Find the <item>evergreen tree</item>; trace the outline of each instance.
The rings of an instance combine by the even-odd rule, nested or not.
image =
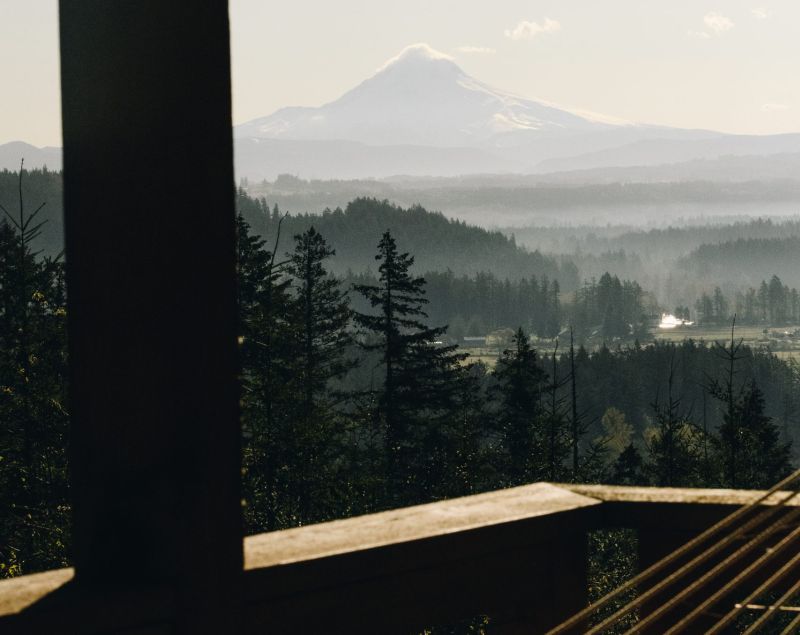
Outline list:
[[[787,300],[788,290],[782,283],[780,279],[777,275],[773,275],[769,282],[768,291],[768,309],[769,319],[771,324],[785,324],[787,317]]]
[[[790,457],[790,444],[781,442],[779,429],[772,419],[764,414],[764,395],[752,380],[741,394],[734,407],[732,417],[727,415],[719,431],[719,447],[723,456],[731,456],[732,448],[736,447],[736,461],[724,463],[723,484],[730,487],[745,487],[749,489],[767,489],[792,472]]]
[[[648,469],[655,485],[673,487],[696,485],[698,467],[700,463],[697,431],[689,419],[681,411],[681,398],[674,395],[675,365],[675,349],[673,349],[670,361],[666,403],[661,403],[658,396],[652,405],[655,421],[655,428],[648,439],[649,459]]]
[[[643,474],[643,460],[641,455],[637,448],[631,442],[619,455],[613,464],[610,480],[611,484],[628,485],[643,485],[645,478]]]
[[[767,322],[769,317],[769,286],[766,281],[762,281],[758,291],[758,305],[760,312],[760,317],[762,322]]]
[[[265,249],[265,240],[251,234],[249,226],[240,215],[237,220],[238,288],[242,374],[243,484],[246,503],[245,512],[246,529],[251,532],[266,531],[295,525],[298,521],[298,503],[292,475],[298,450],[292,428],[292,417],[295,399],[293,378],[297,359],[295,320],[291,312],[293,306],[289,292],[289,280],[284,274],[285,263],[276,262],[274,252]]]
[[[695,306],[698,316],[698,321],[704,324],[716,323],[716,315],[714,309],[714,304],[712,298],[705,293],[703,293],[696,303]]]
[[[328,274],[323,263],[335,253],[313,227],[302,234],[295,236],[295,251],[288,255],[287,271],[291,277],[295,288],[292,311],[297,321],[294,330],[298,355],[295,361],[296,373],[292,383],[296,388],[292,435],[298,452],[293,462],[297,467],[293,478],[301,511],[301,522],[319,521],[332,515],[336,499],[333,467],[338,453],[340,418],[335,408],[341,396],[334,391],[331,383],[342,378],[353,367],[353,361],[345,357],[352,338],[348,328],[351,316],[346,291],[342,290],[339,282]]]
[[[7,218],[0,222],[0,423],[0,566],[0,578],[66,565],[70,534],[67,468],[68,415],[66,409],[66,303],[63,266],[58,259],[40,258],[30,245],[38,238],[43,224],[36,220],[43,205],[30,214],[25,211],[23,192],[23,172],[21,168],[18,178],[19,212],[13,215],[4,207],[0,208]]]
[[[497,411],[496,416],[505,457],[504,465],[505,485],[516,485],[537,480],[541,473],[543,453],[541,429],[541,399],[546,373],[539,367],[536,350],[531,347],[528,337],[520,327],[514,335],[511,348],[503,351],[494,370],[496,403]]]
[[[566,396],[561,394],[561,390],[569,381],[569,377],[559,378],[557,358],[558,352],[558,340],[552,354],[550,375],[545,387],[546,396],[544,400],[542,418],[544,442],[544,476],[548,481],[555,482],[563,480],[567,477],[566,463],[571,447],[571,423],[567,415]]]
[[[453,452],[454,460],[451,479],[453,484],[446,492],[448,496],[462,496],[494,488],[498,476],[491,471],[490,455],[495,449],[489,440],[487,433],[490,416],[487,410],[487,396],[484,392],[488,368],[481,362],[465,367],[458,383],[459,390],[456,396],[456,408],[453,420]]]
[[[623,306],[623,287],[618,277],[605,273],[600,279],[598,285],[598,298],[600,314],[602,319],[601,331],[604,336],[613,338],[627,336],[630,331]]]
[[[724,295],[719,287],[714,288],[713,303],[714,321],[718,324],[724,324],[730,319],[728,302]]]
[[[383,375],[376,406],[385,431],[385,443],[387,500],[395,506],[434,498],[441,483],[439,475],[451,468],[452,455],[447,451],[452,431],[452,417],[462,371],[460,363],[466,355],[455,353],[456,347],[443,344],[446,327],[427,327],[423,321],[427,316],[423,308],[427,303],[424,278],[412,276],[409,271],[413,263],[413,256],[399,252],[391,234],[387,230],[378,244],[379,278],[377,285],[358,284],[353,288],[367,300],[374,312],[354,314],[356,323],[367,332],[362,346],[366,350],[379,352]]]
[[[696,486],[700,464],[699,441],[697,431],[690,420],[679,413],[680,400],[668,397],[666,403],[662,404],[657,401],[653,404],[655,426],[648,440],[649,462],[646,467],[652,478],[653,484],[658,486],[677,487]]]
[[[582,469],[579,450],[581,438],[586,434],[588,427],[585,417],[586,413],[578,409],[578,362],[587,358],[585,350],[581,349],[577,356],[574,344],[574,330],[570,326],[569,371],[568,379],[570,390],[570,438],[572,481],[579,482]],[[589,447],[592,451],[597,448]]]
[[[723,420],[717,445],[717,452],[722,470],[722,483],[730,487],[738,487],[742,483],[740,471],[741,454],[743,450],[741,444],[742,440],[740,416],[741,412],[737,405],[741,395],[741,388],[737,388],[735,382],[737,371],[737,363],[744,357],[740,352],[743,340],[735,341],[735,335],[736,315],[732,321],[730,342],[728,348],[717,342],[714,348],[717,355],[725,363],[724,376],[723,380],[713,379],[709,382],[708,389],[709,394],[721,403],[723,410]]]
[[[561,316],[560,295],[560,287],[557,280],[553,280],[550,289],[550,298],[547,299],[546,306],[548,310],[545,322],[546,325],[544,330],[547,337],[555,337],[560,333],[562,314]]]

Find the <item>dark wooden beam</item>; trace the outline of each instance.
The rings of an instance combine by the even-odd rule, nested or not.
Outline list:
[[[60,0],[60,18],[66,254],[68,289],[74,519],[74,557],[77,585],[111,588],[162,585],[174,592],[179,627],[186,632],[231,632],[225,622],[242,568],[235,293],[234,180],[232,161],[228,11],[226,0],[186,4],[156,0]]]

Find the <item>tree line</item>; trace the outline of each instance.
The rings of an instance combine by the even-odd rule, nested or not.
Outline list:
[[[292,248],[292,237],[314,226],[323,235],[335,254],[328,262],[328,270],[338,275],[346,275],[349,271],[364,272],[365,264],[371,262],[374,237],[389,229],[394,237],[416,256],[414,268],[417,273],[451,270],[458,276],[490,271],[499,277],[515,280],[532,275],[558,280],[563,291],[573,290],[580,283],[578,270],[570,260],[544,254],[537,250],[529,251],[517,245],[515,240],[498,231],[491,231],[446,217],[442,213],[431,212],[417,204],[404,208],[383,200],[362,197],[354,199],[343,208],[325,209],[319,214],[295,214],[279,210],[276,204],[271,207],[264,198],[252,198],[240,189],[237,194],[237,207],[253,232],[271,240],[278,236],[278,241],[273,247],[280,253]],[[279,223],[283,231],[278,235]]]
[[[457,276],[450,270],[443,272],[425,272],[426,291],[429,302],[426,311],[430,324],[448,324],[447,336],[456,343],[469,336],[483,336],[495,330],[522,326],[528,334],[552,340],[571,326],[579,342],[589,338],[611,340],[649,340],[649,321],[657,316],[658,310],[652,298],[636,283],[605,273],[598,279],[587,280],[575,292],[563,294],[558,280],[534,276],[517,280],[501,279],[490,272]],[[378,279],[371,273],[350,274],[341,278],[344,288],[353,288],[366,282],[373,283]],[[351,305],[358,310],[364,309],[365,300],[356,294],[351,294]]]
[[[269,530],[542,480],[677,485],[766,486],[791,470],[789,428],[797,426],[796,374],[773,356],[748,349],[735,341],[711,346],[692,342],[588,351],[573,341],[542,359],[521,326],[493,369],[468,362],[457,347],[446,343],[444,326],[430,326],[426,314],[426,280],[411,273],[414,257],[400,250],[390,231],[383,234],[377,247],[378,276],[352,284],[351,291],[364,299],[359,311],[349,307],[348,289],[325,270],[324,261],[333,254],[314,228],[295,236],[295,249],[279,262],[262,240],[249,235],[246,222],[240,218],[240,244],[250,245],[244,262],[257,262],[264,295],[256,315],[274,317],[242,341],[260,364],[245,367],[245,377],[261,386],[245,393],[247,513],[249,531]],[[785,430],[768,411],[760,383],[778,377],[784,378]],[[325,353],[327,375],[310,373],[315,346],[307,334],[315,323],[319,339],[338,343]],[[623,285],[610,277],[595,289],[609,296],[624,296]],[[314,305],[314,289],[325,280],[328,300]],[[269,387],[268,368],[281,369]],[[696,399],[703,399],[702,418]],[[316,412],[311,423],[305,413]]]
[[[743,291],[736,291],[732,299],[724,294],[720,287],[716,286],[711,294],[704,292],[697,301],[695,307],[698,321],[703,324],[724,324],[729,323],[734,313],[742,324],[754,325],[763,324],[776,326],[800,324],[800,295],[796,289],[784,284],[776,274],[768,280],[762,280],[758,288],[750,287]],[[677,309],[685,315],[689,309]]]
[[[244,514],[248,533],[277,529],[542,480],[677,485],[767,486],[791,469],[789,440],[796,425],[797,380],[790,365],[736,343],[707,346],[691,342],[588,351],[563,332],[555,351],[542,357],[521,325],[493,368],[469,361],[446,337],[446,326],[430,321],[426,279],[414,273],[414,261],[388,230],[376,237],[374,279],[356,281],[348,288],[326,268],[335,251],[314,226],[292,236],[291,249],[276,249],[283,226],[278,218],[272,244],[255,234],[240,214],[237,224]],[[4,423],[0,437],[2,496],[0,570],[5,577],[69,563],[69,505],[67,451],[65,292],[61,262],[35,254],[30,242],[40,228],[23,210],[0,228],[0,338],[0,414]],[[610,277],[593,285],[587,305],[605,316],[608,302],[632,302],[636,289]],[[350,297],[362,298],[359,307],[351,306]]]
[[[406,205],[420,203],[429,208],[450,210],[457,209],[491,210],[501,215],[505,210],[527,212],[532,209],[563,213],[589,208],[607,210],[611,214],[625,208],[648,212],[648,208],[679,202],[698,205],[751,203],[763,206],[766,201],[797,201],[798,187],[794,182],[772,182],[720,183],[679,179],[668,182],[616,182],[590,184],[575,182],[550,183],[536,175],[481,175],[435,179],[409,177],[395,180],[305,180],[286,174],[278,175],[273,182],[241,182],[254,195],[265,196],[283,207],[305,210],[320,209],[326,205],[342,205],[367,192],[378,198],[388,198]]]
[[[426,310],[427,316],[426,321],[432,324],[448,324],[447,336],[458,343],[464,336],[483,336],[494,330],[520,324],[529,332],[543,338],[554,338],[562,329],[565,314],[562,305],[562,294],[558,280],[551,280],[546,276],[536,276],[524,277],[517,280],[501,279],[491,272],[480,272],[472,276],[456,276],[451,270],[442,272],[428,271],[423,276],[426,282],[426,295],[429,300]],[[340,278],[344,287],[354,289],[363,284],[375,284],[378,279],[374,274],[365,273],[355,274],[351,273]],[[351,294],[351,305],[359,311],[366,307],[366,300],[357,294]]]
[[[769,280],[771,275],[776,275],[794,285],[798,285],[798,273],[800,266],[800,236],[787,234],[794,227],[788,223],[786,227],[787,233],[780,237],[762,238],[748,237],[715,244],[703,244],[696,249],[680,264],[680,268],[691,275],[699,276],[706,280],[715,279],[720,281],[743,282],[751,285],[762,279]],[[735,272],[737,276],[730,276],[731,272]]]

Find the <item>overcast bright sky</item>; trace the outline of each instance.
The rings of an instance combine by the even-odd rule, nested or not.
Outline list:
[[[662,0],[461,0],[381,0],[293,1],[279,4],[257,0],[231,0],[235,124],[264,115],[286,105],[318,105],[332,100],[374,72],[386,60],[411,43],[423,42],[455,57],[464,70],[488,84],[529,97],[635,121],[745,133],[800,132],[800,2],[796,0]],[[4,88],[0,101],[0,143],[21,139],[39,145],[60,145],[56,0],[0,0],[0,84]]]

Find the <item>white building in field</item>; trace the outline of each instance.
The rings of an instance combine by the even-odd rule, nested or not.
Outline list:
[[[660,321],[658,325],[658,329],[673,329],[679,327],[692,326],[695,322],[679,318],[671,314],[663,313]]]

